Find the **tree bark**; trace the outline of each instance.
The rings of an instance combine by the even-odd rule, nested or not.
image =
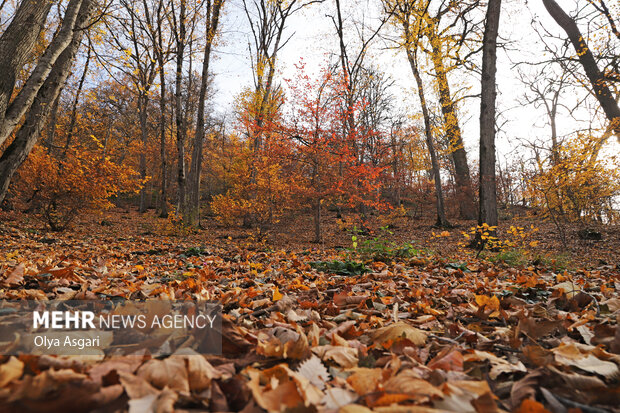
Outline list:
[[[437,218],[436,225],[442,227],[450,227],[451,225],[446,217],[439,165],[434,146],[432,134],[430,117],[426,102],[422,81],[417,64],[415,53],[407,46],[407,55],[416,83],[419,97],[422,109],[425,131],[426,142],[431,160],[432,169],[434,177],[434,182],[436,194],[436,202]]]
[[[186,136],[185,123],[182,107],[182,75],[184,55],[186,31],[185,20],[185,0],[181,0],[180,5],[180,11],[178,21],[178,33],[175,29],[176,43],[177,47],[176,54],[175,96],[175,111],[176,133],[177,157],[177,181],[178,187],[176,216],[182,216],[186,203],[186,182],[185,159],[185,140]],[[172,17],[176,19],[174,9]]]
[[[501,0],[489,0],[488,5],[483,43],[481,87],[480,136],[480,145],[479,210],[478,225],[486,224],[492,227],[496,227],[498,223],[495,167],[496,162],[495,153],[495,120],[496,88],[496,42],[498,34],[501,6]],[[494,235],[496,231],[492,229],[488,232]]]
[[[45,24],[50,9],[53,2],[49,0],[22,0],[11,22],[0,38],[0,126],[4,124],[4,117],[15,86],[16,79],[19,72],[31,56],[32,51]],[[0,146],[4,143],[5,139],[0,138]]]
[[[83,31],[74,29],[84,25],[89,18],[94,9],[92,0],[83,0],[73,32],[73,39],[56,60],[43,85],[39,88],[22,126],[17,132],[14,140],[4,152],[0,158],[0,203],[5,197],[12,177],[18,168],[22,164],[40,136],[42,130],[51,112],[53,105],[69,74],[72,63],[80,44]]]
[[[430,41],[432,48],[432,59],[437,79],[441,109],[444,120],[446,136],[449,142],[455,170],[456,189],[459,208],[460,218],[469,220],[476,218],[476,208],[474,198],[474,194],[469,167],[467,160],[467,156],[462,138],[462,133],[459,125],[454,102],[452,98],[447,77],[447,72],[444,65],[440,41],[434,32],[435,26],[429,28]]]
[[[194,138],[194,142],[189,177],[190,184],[188,188],[188,200],[189,204],[186,209],[187,213],[185,219],[188,225],[195,226],[199,226],[200,210],[200,189],[201,169],[203,157],[203,145],[205,133],[205,103],[208,84],[209,66],[213,40],[216,34],[219,20],[220,10],[225,0],[213,0],[213,4],[208,0],[207,7],[207,28],[206,41],[203,59],[203,64],[197,112],[197,123]]]
[[[0,125],[0,145],[9,137],[24,115],[30,107],[39,89],[43,84],[51,71],[55,62],[59,56],[68,46],[71,43],[76,22],[83,0],[70,0],[60,29],[37,63],[37,65],[20,91],[7,108],[2,122]]]
[[[139,158],[139,166],[141,179],[146,181],[147,173],[146,155],[148,135],[148,110],[149,98],[146,91],[140,91],[138,98],[138,110],[140,126],[142,150],[141,150]],[[146,187],[143,185],[140,190],[139,212],[144,214],[147,210]]]
[[[599,69],[592,53],[574,20],[568,15],[564,11],[555,0],[541,0],[548,12],[560,27],[565,31],[571,42],[577,54],[579,60],[594,91],[595,96],[609,121],[611,122],[611,127],[620,142],[620,108],[608,86],[605,78]]]

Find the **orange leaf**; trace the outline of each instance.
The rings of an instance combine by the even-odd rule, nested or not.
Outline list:
[[[273,291],[273,295],[272,298],[273,302],[275,302],[283,298],[283,294],[280,293],[278,287],[275,287]]]
[[[514,413],[550,413],[542,404],[534,400],[530,399],[524,399],[520,407]]]

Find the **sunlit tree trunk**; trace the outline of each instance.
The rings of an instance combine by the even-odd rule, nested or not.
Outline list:
[[[444,57],[442,49],[441,40],[436,36],[435,28],[432,24],[428,30],[428,34],[431,45],[432,59],[435,71],[441,109],[444,120],[446,137],[449,142],[450,148],[455,170],[455,176],[457,195],[457,200],[459,207],[460,217],[464,219],[476,219],[476,208],[474,198],[474,194],[468,162],[456,111],[456,107],[451,94],[449,83],[447,77],[447,72],[443,61]]]

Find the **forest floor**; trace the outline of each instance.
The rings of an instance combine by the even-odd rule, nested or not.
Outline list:
[[[516,249],[502,253],[476,253],[461,246],[474,223],[457,221],[455,228],[447,230],[432,228],[432,217],[371,217],[367,223],[370,233],[354,241],[352,227],[359,221],[350,214],[338,223],[333,213],[325,215],[324,244],[312,243],[312,219],[308,214],[282,220],[264,237],[240,228],[227,228],[210,219],[203,220],[204,229],[192,234],[176,227],[172,221],[117,208],[102,215],[87,216],[66,232],[54,233],[29,216],[14,212],[0,212],[0,299],[209,299],[223,304],[222,355],[195,356],[184,354],[153,358],[143,351],[131,356],[66,357],[21,355],[17,357],[0,356],[0,411],[121,411],[142,412],[195,411],[446,412],[518,412],[620,411],[620,228],[597,227],[603,240],[580,240],[575,227],[566,230],[566,247],[554,225],[526,216],[500,222],[503,233],[515,226]],[[15,343],[0,338],[1,355]],[[392,234],[379,229],[389,222]]]

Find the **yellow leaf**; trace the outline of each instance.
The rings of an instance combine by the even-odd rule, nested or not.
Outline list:
[[[272,299],[274,303],[275,302],[283,298],[283,294],[280,293],[278,287],[275,287],[273,291],[273,295]]]

